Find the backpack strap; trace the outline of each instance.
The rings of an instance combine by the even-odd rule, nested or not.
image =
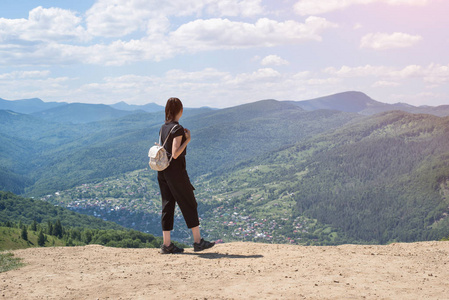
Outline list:
[[[161,146],[164,147],[166,143],[167,142],[169,137],[175,128],[176,126],[177,128],[178,124],[175,124],[175,126],[173,126],[166,138],[164,142]],[[159,139],[159,146],[161,142],[161,132],[160,130]]]

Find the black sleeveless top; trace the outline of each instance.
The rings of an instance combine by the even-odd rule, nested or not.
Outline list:
[[[181,144],[186,141],[186,137],[184,132],[184,128],[176,121],[174,121],[167,123],[163,124],[160,131],[161,135],[161,145],[162,145],[170,132],[175,125],[177,125],[175,129],[171,133],[166,142],[164,146],[165,150],[169,153],[169,156],[171,156],[173,142],[174,138],[179,137],[177,136],[182,136]],[[187,150],[187,146],[182,153],[176,159],[172,159],[169,168],[177,166],[185,169],[186,166],[185,157]]]

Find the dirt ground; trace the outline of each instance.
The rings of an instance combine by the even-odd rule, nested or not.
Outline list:
[[[385,246],[351,245],[321,247],[248,243],[232,243],[220,244],[203,252],[196,253],[187,248],[185,254],[171,255],[160,255],[157,249],[129,249],[111,248],[94,245],[79,247],[34,248],[14,251],[15,257],[21,257],[26,265],[20,269],[0,273],[0,299],[449,299],[449,242],[421,242],[406,244],[399,243]]]

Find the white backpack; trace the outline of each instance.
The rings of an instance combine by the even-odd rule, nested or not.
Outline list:
[[[155,143],[155,145],[150,148],[148,153],[149,161],[149,165],[151,169],[158,171],[162,171],[166,169],[169,165],[171,161],[172,157],[168,158],[168,154],[164,147],[170,135],[173,131],[177,125],[173,126],[173,127],[162,145],[163,146],[160,145],[161,141],[161,134],[160,132],[159,139],[159,143]]]

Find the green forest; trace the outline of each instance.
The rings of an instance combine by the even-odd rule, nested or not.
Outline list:
[[[447,196],[449,176],[449,119],[423,115],[415,115],[399,112],[393,112],[378,115],[369,119],[343,127],[325,135],[254,160],[246,165],[256,166],[269,171],[260,173],[253,181],[257,186],[266,186],[275,182],[282,182],[282,186],[291,193],[296,203],[296,214],[303,214],[340,229],[353,239],[377,243],[384,243],[396,241],[406,242],[439,239],[448,235],[449,221],[447,217],[449,210],[449,200]]]
[[[59,219],[55,223],[49,222],[40,224],[34,221],[31,225],[17,224],[6,222],[0,225],[0,251],[35,247],[60,246],[82,246],[92,244],[102,245],[109,247],[132,248],[159,248],[162,243],[162,238],[134,230],[107,230],[79,228],[71,228],[62,226]]]
[[[346,243],[381,243],[438,240],[449,236],[449,117],[391,111],[369,116],[329,109],[305,110],[293,101],[266,100],[219,110],[203,108],[186,110],[181,124],[192,131],[192,140],[187,151],[187,168],[198,199],[201,222],[205,236],[211,239],[227,241],[237,240],[310,245],[330,245]],[[148,169],[147,149],[157,140],[163,113],[136,113],[113,119],[84,123],[53,122],[36,116],[0,110],[0,189],[28,197],[25,204],[9,193],[0,204],[0,221],[30,225],[35,221],[43,226],[59,219],[66,230],[118,230],[133,229],[147,234],[160,235],[160,199],[155,172]],[[178,210],[173,235],[177,240],[187,243],[191,238]],[[41,206],[40,200],[45,201],[47,206]],[[84,241],[72,238],[73,243]]]
[[[113,247],[134,248],[158,248],[162,243],[162,238],[135,230],[128,229],[111,222],[107,222],[99,218],[76,213],[65,208],[54,206],[47,202],[20,197],[9,192],[0,192],[0,250],[9,250],[21,248],[53,246],[76,246],[92,244],[96,244]]]

